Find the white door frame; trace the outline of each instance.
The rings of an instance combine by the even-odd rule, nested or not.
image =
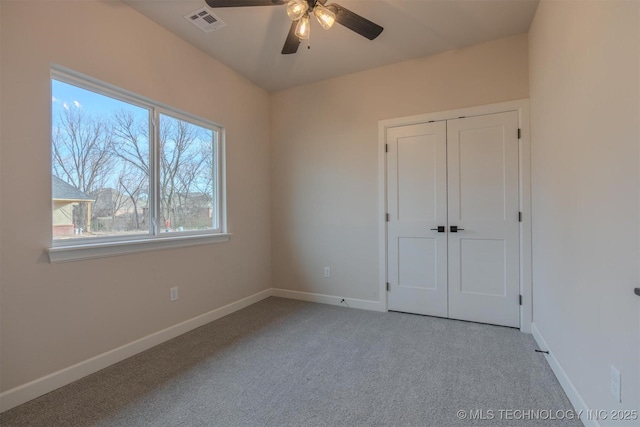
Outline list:
[[[519,142],[519,208],[523,217],[520,226],[520,293],[522,297],[522,304],[520,308],[520,331],[531,334],[532,314],[532,283],[531,224],[531,172],[530,161],[531,157],[530,138],[529,99],[518,100],[480,106],[383,120],[378,122],[378,150],[379,154],[378,165],[379,247],[379,299],[383,311],[388,311],[386,284],[387,280],[387,225],[386,221],[387,191],[386,160],[385,149],[387,129],[392,127],[482,115],[511,111],[518,111],[518,125],[521,131]]]

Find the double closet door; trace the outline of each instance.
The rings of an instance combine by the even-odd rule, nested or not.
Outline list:
[[[509,326],[519,328],[519,227],[518,118],[516,111],[395,127],[387,130],[387,200],[388,308],[392,310]]]

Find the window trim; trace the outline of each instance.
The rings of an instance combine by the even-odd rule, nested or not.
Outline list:
[[[149,184],[154,190],[152,195],[153,203],[153,215],[157,218],[157,203],[160,168],[158,166],[158,147],[155,142],[156,130],[160,115],[164,115],[175,119],[182,120],[194,125],[208,128],[217,133],[215,144],[217,149],[217,169],[214,177],[217,184],[215,196],[217,200],[217,223],[211,223],[218,228],[199,231],[195,230],[169,233],[161,233],[161,227],[155,226],[153,218],[149,217],[149,229],[146,234],[138,234],[130,236],[113,236],[92,238],[82,241],[75,239],[54,239],[52,227],[51,232],[50,247],[45,249],[51,263],[107,257],[135,253],[208,244],[229,241],[231,234],[227,231],[226,176],[226,135],[225,128],[219,124],[120,88],[53,63],[50,68],[50,86],[53,79],[149,110],[150,140],[150,160],[155,164]]]
[[[50,263],[57,263],[100,258],[146,252],[167,249],[171,249],[202,245],[230,241],[231,233],[218,233],[216,234],[180,235],[165,237],[155,237],[140,239],[103,242],[95,242],[78,245],[58,246],[45,249],[49,257]]]

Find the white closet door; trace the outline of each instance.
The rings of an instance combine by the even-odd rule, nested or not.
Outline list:
[[[519,271],[518,144],[517,129],[518,119],[516,111],[447,121],[448,161],[448,258],[449,268],[448,287],[449,317],[460,319],[515,327],[519,327]],[[463,230],[452,232],[452,226]]]
[[[437,226],[446,226],[447,211],[446,180],[446,122],[436,122],[390,128],[387,132],[387,190],[389,219],[388,226],[388,278],[390,289],[388,296],[388,306],[391,310],[447,317],[447,232],[437,232]]]

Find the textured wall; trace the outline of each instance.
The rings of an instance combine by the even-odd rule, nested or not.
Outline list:
[[[640,1],[580,2],[542,1],[530,30],[530,84],[532,129],[533,265],[534,323],[590,409],[639,409],[640,403],[640,332],[638,326],[640,299],[632,295],[632,289],[640,284],[639,217],[640,75],[639,71]],[[616,403],[610,391],[610,364],[615,365],[622,375],[622,405]]]
[[[378,301],[378,120],[528,98],[528,66],[527,35],[519,35],[415,60],[409,61],[274,93],[271,97],[272,196],[272,239],[273,285],[280,288]],[[323,277],[323,266],[332,266],[332,278]]]
[[[1,109],[2,179],[1,266],[1,388],[5,391],[270,287],[269,117],[267,93],[120,2],[32,2],[2,1],[1,49],[2,87]],[[219,244],[52,265],[43,251],[51,244],[50,63],[58,64],[226,126],[227,136],[228,225],[233,235],[230,242]],[[169,287],[180,285],[180,301],[169,303]]]

